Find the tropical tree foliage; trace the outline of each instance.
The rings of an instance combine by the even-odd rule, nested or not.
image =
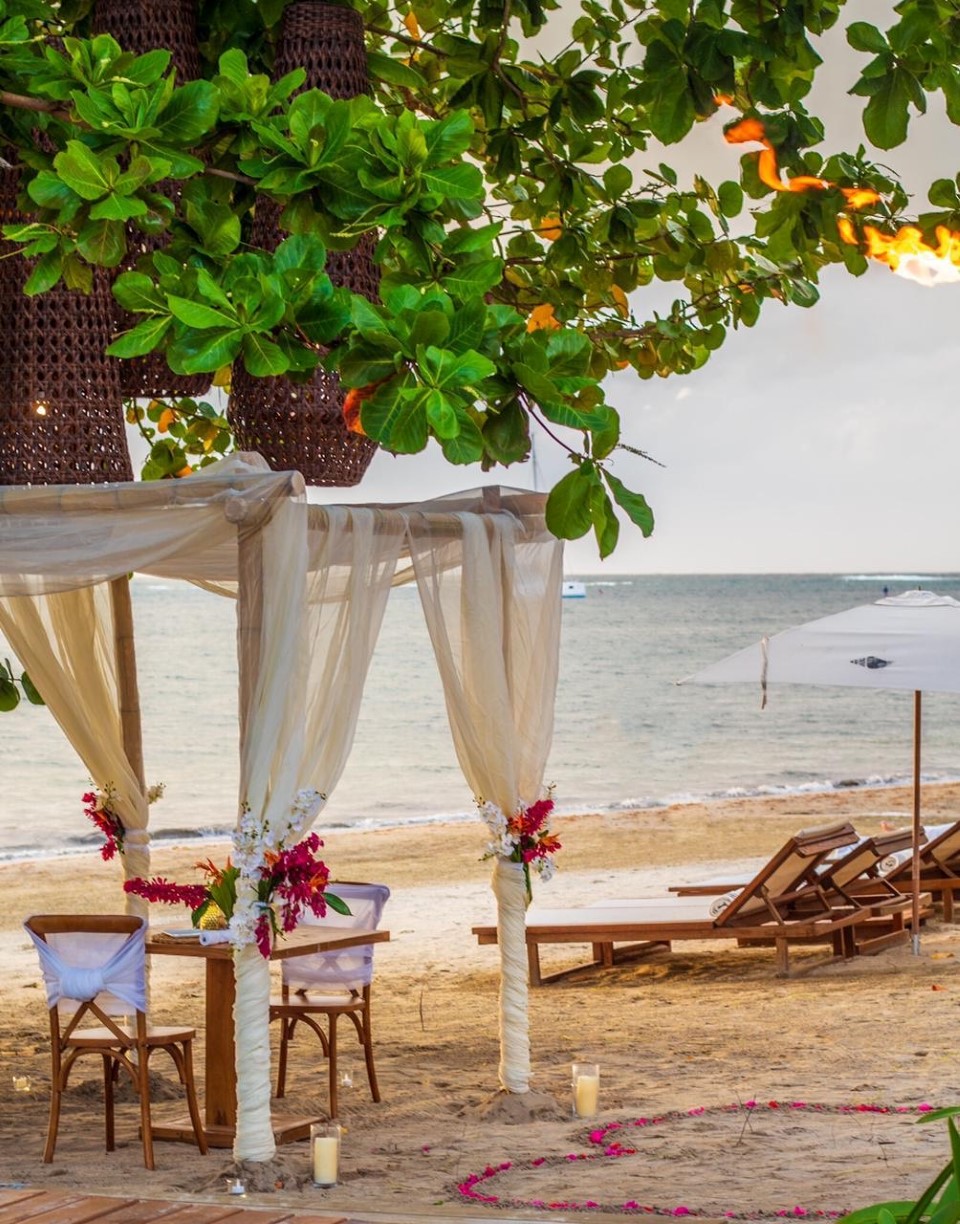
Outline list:
[[[372,95],[342,102],[303,87],[303,73],[270,76],[284,0],[199,0],[204,79],[179,83],[162,48],[134,56],[105,34],[90,38],[90,0],[0,0],[0,121],[9,157],[21,166],[22,219],[3,231],[33,263],[26,292],[40,294],[59,282],[87,291],[94,265],[119,270],[137,233],[167,235],[166,247],[116,276],[114,292],[131,321],[109,350],[120,359],[162,348],[175,372],[208,372],[223,382],[240,362],[251,375],[306,377],[321,360],[351,388],[352,422],[392,452],[411,453],[436,443],[451,464],[511,465],[529,457],[532,432],[550,434],[568,449],[572,467],[549,494],[549,524],[564,538],[594,532],[602,556],[617,544],[619,507],[646,535],[654,523],[648,503],[608,469],[618,447],[641,448],[628,414],[606,398],[604,378],[628,367],[642,378],[686,373],[703,365],[734,328],[754,325],[765,302],[813,305],[821,268],[839,262],[856,275],[864,271],[863,226],[895,231],[910,201],[892,174],[860,149],[822,153],[823,125],[805,106],[819,66],[817,38],[843,17],[844,0],[585,0],[559,8],[555,0],[356,0],[366,31]],[[905,140],[911,116],[939,91],[952,121],[960,120],[960,5],[954,0],[901,0],[885,29],[857,20],[845,32],[862,65],[850,91],[864,99],[863,124],[871,145],[886,150]],[[228,425],[213,409],[189,403],[130,408],[153,445],[148,475],[175,475],[229,445]],[[684,181],[651,144],[674,146],[722,106],[749,145],[724,182]],[[372,232],[383,281],[378,305],[332,285],[324,269],[326,250],[348,248]],[[250,247],[250,215],[264,197],[280,204],[286,238],[274,253]],[[960,228],[958,179],[934,182],[920,226]],[[645,310],[643,289],[670,281],[676,297],[668,309]]]

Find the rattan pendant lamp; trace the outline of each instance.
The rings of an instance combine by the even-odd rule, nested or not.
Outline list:
[[[182,84],[202,76],[197,29],[196,0],[96,0],[92,16],[92,28],[94,33],[110,33],[123,49],[140,55],[160,47],[172,51],[171,65],[176,71],[177,82]],[[210,374],[184,375],[170,371],[164,352],[160,350],[142,357],[120,361],[120,386],[124,396],[138,398],[165,398],[194,397],[204,394],[212,384]],[[133,267],[138,257],[164,247],[165,236],[148,237],[132,226],[127,226],[128,257],[116,271],[116,275]],[[127,330],[137,321],[114,303],[115,330]],[[154,189],[172,196],[176,188],[161,183]]]
[[[274,470],[299,470],[308,484],[320,486],[353,486],[360,482],[377,448],[374,441],[345,429],[342,412],[345,394],[336,375],[319,369],[308,383],[298,384],[286,378],[254,378],[238,365],[234,371],[228,414],[239,448],[259,452]],[[274,70],[277,78],[299,66],[307,70],[305,88],[319,88],[336,98],[349,98],[369,91],[362,17],[352,9],[310,0],[295,0],[284,11]],[[379,272],[372,259],[373,238],[367,238],[350,251],[328,253],[327,268],[333,282],[377,301]],[[284,236],[278,225],[280,207],[262,198],[258,203],[252,231],[252,244],[273,251]]]
[[[28,297],[22,292],[33,265],[13,251],[16,245],[3,240],[0,244],[0,432],[0,485],[55,484],[82,484],[133,480],[122,407],[119,362],[103,355],[114,329],[113,301],[106,273],[94,268],[92,293],[70,292],[61,283],[45,293]],[[0,221],[7,223],[24,219],[17,206],[20,171],[15,165],[0,169]]]

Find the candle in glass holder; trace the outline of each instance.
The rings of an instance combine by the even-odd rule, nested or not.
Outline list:
[[[574,1117],[588,1118],[596,1115],[598,1108],[599,1084],[599,1065],[594,1063],[573,1063],[572,1071],[573,1107]]]
[[[29,1077],[24,1075],[14,1075],[12,1078],[13,1087],[15,1092],[29,1092],[31,1089],[31,1081]]]
[[[335,1185],[338,1179],[341,1130],[338,1124],[334,1122],[312,1124],[310,1130],[310,1138],[313,1180],[315,1185],[326,1187]]]

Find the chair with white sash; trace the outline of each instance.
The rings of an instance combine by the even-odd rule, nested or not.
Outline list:
[[[50,1023],[52,1058],[50,1118],[43,1162],[53,1161],[63,1097],[72,1069],[79,1058],[92,1053],[102,1059],[105,1108],[106,1151],[114,1151],[114,1085],[121,1068],[127,1072],[139,1097],[144,1163],[148,1169],[155,1169],[149,1078],[149,1057],[158,1048],[170,1054],[186,1093],[192,1126],[200,1153],[208,1150],[194,1084],[192,1051],[195,1029],[184,1027],[154,1027],[146,1022],[145,920],[139,917],[119,915],[36,915],[23,924],[38,951],[46,989]]]

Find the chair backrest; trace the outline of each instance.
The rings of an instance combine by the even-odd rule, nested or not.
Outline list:
[[[876,876],[885,859],[908,850],[912,845],[912,829],[906,828],[883,834],[864,837],[844,855],[824,865],[818,878],[825,889],[833,888],[841,892],[860,878],[870,878]]]
[[[25,921],[24,926],[38,951],[46,989],[48,1008],[82,1013],[88,1010],[110,1016],[146,1011],[146,978],[145,955],[146,923],[143,918],[127,915],[36,915]]]
[[[286,959],[281,962],[284,986],[293,989],[328,987],[343,990],[360,990],[372,982],[374,945],[369,944],[335,951]],[[387,885],[331,881],[327,890],[342,899],[350,908],[350,915],[341,915],[329,907],[324,918],[318,918],[308,911],[301,921],[306,924],[374,930],[378,927],[384,907],[390,895]]]
[[[925,865],[945,865],[954,861],[960,856],[960,820],[951,825],[938,836],[928,842],[921,852],[921,863]]]
[[[778,899],[793,896],[806,886],[814,896],[817,870],[831,850],[856,843],[858,837],[851,823],[835,825],[801,831],[789,840],[760,870],[746,886],[730,898],[723,910],[715,916],[715,923],[722,926],[734,919],[743,920],[765,916],[776,917],[780,911],[777,905]]]

